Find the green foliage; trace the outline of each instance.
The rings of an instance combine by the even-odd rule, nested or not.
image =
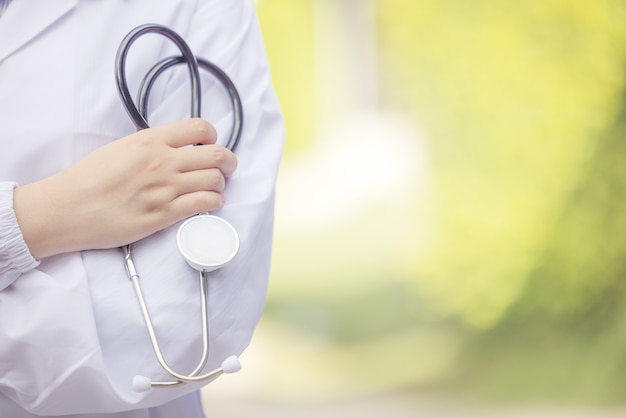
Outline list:
[[[554,227],[566,205],[584,177],[600,133],[614,117],[623,81],[624,35],[623,22],[625,11],[620,2],[608,1],[589,2],[565,0],[514,2],[496,0],[475,2],[427,0],[417,1],[392,0],[379,3],[381,16],[381,51],[387,64],[387,101],[407,103],[425,126],[434,174],[433,198],[437,206],[436,230],[428,265],[416,267],[424,283],[450,312],[479,328],[493,327],[520,297],[548,242],[556,232]],[[565,260],[574,254],[576,243],[560,242]],[[568,280],[585,281],[577,273]]]
[[[615,1],[542,1],[520,2],[406,1],[381,2],[382,50],[389,61],[388,100],[408,103],[427,128],[435,178],[433,198],[438,204],[437,235],[428,265],[419,267],[422,287],[429,288],[450,314],[460,317],[478,331],[457,361],[458,368],[443,381],[464,393],[508,400],[537,399],[545,400],[624,401],[626,314],[622,306],[626,300],[626,104],[624,88],[626,40],[624,27],[625,5]],[[405,87],[393,84],[400,73]]]
[[[616,118],[616,122],[608,127],[605,133],[595,138],[595,146],[583,171],[580,181],[567,198],[559,220],[555,224],[543,254],[538,261],[536,270],[532,274],[525,297],[519,304],[517,311],[537,312],[560,318],[574,318],[581,319],[593,317],[604,323],[619,318],[612,318],[613,312],[623,303],[626,274],[626,236],[620,231],[626,231],[626,150],[626,100],[622,99],[621,111]]]

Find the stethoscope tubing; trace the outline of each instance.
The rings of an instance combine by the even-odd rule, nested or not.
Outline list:
[[[217,376],[223,372],[220,370],[211,372],[204,375],[197,376],[206,364],[208,358],[209,346],[208,334],[209,330],[208,313],[206,295],[206,277],[204,272],[198,272],[201,302],[202,338],[202,353],[200,361],[194,370],[187,375],[180,374],[172,369],[166,361],[162,352],[141,287],[140,282],[140,277],[137,272],[132,255],[130,245],[122,247],[128,275],[134,287],[138,300],[144,321],[147,328],[153,349],[159,363],[163,369],[179,381],[173,382],[165,382],[151,381],[152,387],[165,386],[175,386],[187,382],[206,380]]]
[[[229,138],[227,142],[224,146],[234,152],[239,141],[242,132],[243,116],[243,110],[241,100],[238,92],[232,80],[228,77],[226,73],[213,63],[202,58],[195,57],[198,66],[216,77],[227,91],[233,111],[233,124]],[[161,73],[170,68],[176,65],[188,63],[184,56],[168,57],[162,60],[155,65],[147,72],[140,85],[137,100],[137,107],[142,115],[146,115],[148,111],[148,100],[152,86]],[[191,113],[193,117],[200,117],[200,115]]]
[[[118,89],[125,108],[138,130],[150,128],[145,115],[147,113],[142,113],[134,102],[128,86],[125,69],[128,52],[133,43],[140,37],[149,33],[156,33],[164,36],[171,40],[180,50],[189,71],[191,86],[191,117],[199,117],[201,110],[200,78],[197,60],[187,43],[177,33],[166,27],[160,25],[146,24],[137,27],[127,34],[120,44],[116,56],[115,69],[115,73]]]
[[[196,57],[182,37],[167,27],[153,24],[146,24],[133,29],[121,42],[116,55],[115,73],[118,89],[124,105],[131,119],[138,130],[149,128],[146,116],[148,112],[148,99],[153,85],[157,78],[166,70],[176,65],[184,64],[188,67],[191,85],[191,92],[190,117],[201,117],[202,98],[199,68],[206,70],[218,79],[227,90],[233,111],[233,124],[230,136],[227,142],[224,146],[234,152],[241,136],[243,121],[243,111],[240,96],[233,82],[223,70],[213,63],[205,59]],[[181,55],[163,59],[153,66],[146,74],[142,80],[138,92],[136,105],[129,90],[125,71],[126,59],[131,46],[138,38],[149,33],[156,33],[167,37],[180,49]]]
[[[228,76],[216,65],[206,60],[196,58],[187,44],[177,33],[162,25],[148,24],[139,26],[127,34],[120,44],[116,55],[115,66],[115,75],[120,96],[129,116],[138,130],[150,128],[147,119],[149,94],[157,77],[166,70],[176,65],[184,64],[188,67],[191,85],[191,96],[190,117],[201,117],[201,89],[199,67],[214,75],[227,90],[233,110],[233,124],[231,134],[225,147],[234,151],[241,137],[243,121],[243,111],[240,96],[235,86]],[[163,355],[140,284],[140,280],[132,255],[132,245],[128,244],[122,247],[128,277],[132,282],[156,357],[162,368],[176,380],[172,381],[150,381],[150,387],[170,387],[189,382],[205,381],[239,368],[229,365],[226,372],[224,364],[219,369],[200,375],[208,360],[209,346],[209,331],[206,271],[198,271],[200,291],[202,330],[202,356],[192,372],[186,375],[176,371],[168,364]],[[180,50],[181,56],[167,58],[160,61],[151,68],[141,82],[136,103],[134,102],[128,87],[125,69],[128,52],[133,43],[140,37],[149,33],[157,33],[170,39]]]

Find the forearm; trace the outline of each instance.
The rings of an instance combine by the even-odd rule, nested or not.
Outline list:
[[[14,210],[25,241],[34,257],[38,259],[67,252],[111,248],[139,240],[167,227],[180,220],[197,213],[218,209],[225,203],[222,194],[227,177],[233,173],[237,165],[235,156],[223,147],[215,145],[216,133],[211,125],[199,119],[188,119],[141,131],[115,141],[97,150],[67,169],[36,182],[16,188],[14,198]],[[205,144],[198,147],[185,147],[197,143]]]

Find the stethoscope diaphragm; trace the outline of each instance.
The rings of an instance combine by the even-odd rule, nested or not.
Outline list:
[[[189,265],[198,271],[209,272],[223,267],[233,259],[239,250],[239,237],[233,226],[222,218],[206,214],[201,214],[189,218],[179,227],[177,235],[177,244],[180,252]]]

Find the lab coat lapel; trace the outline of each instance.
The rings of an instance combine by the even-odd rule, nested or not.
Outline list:
[[[0,18],[0,62],[30,41],[69,11],[77,4],[78,0],[45,0],[40,2],[24,1],[15,1],[11,3],[5,12]]]

